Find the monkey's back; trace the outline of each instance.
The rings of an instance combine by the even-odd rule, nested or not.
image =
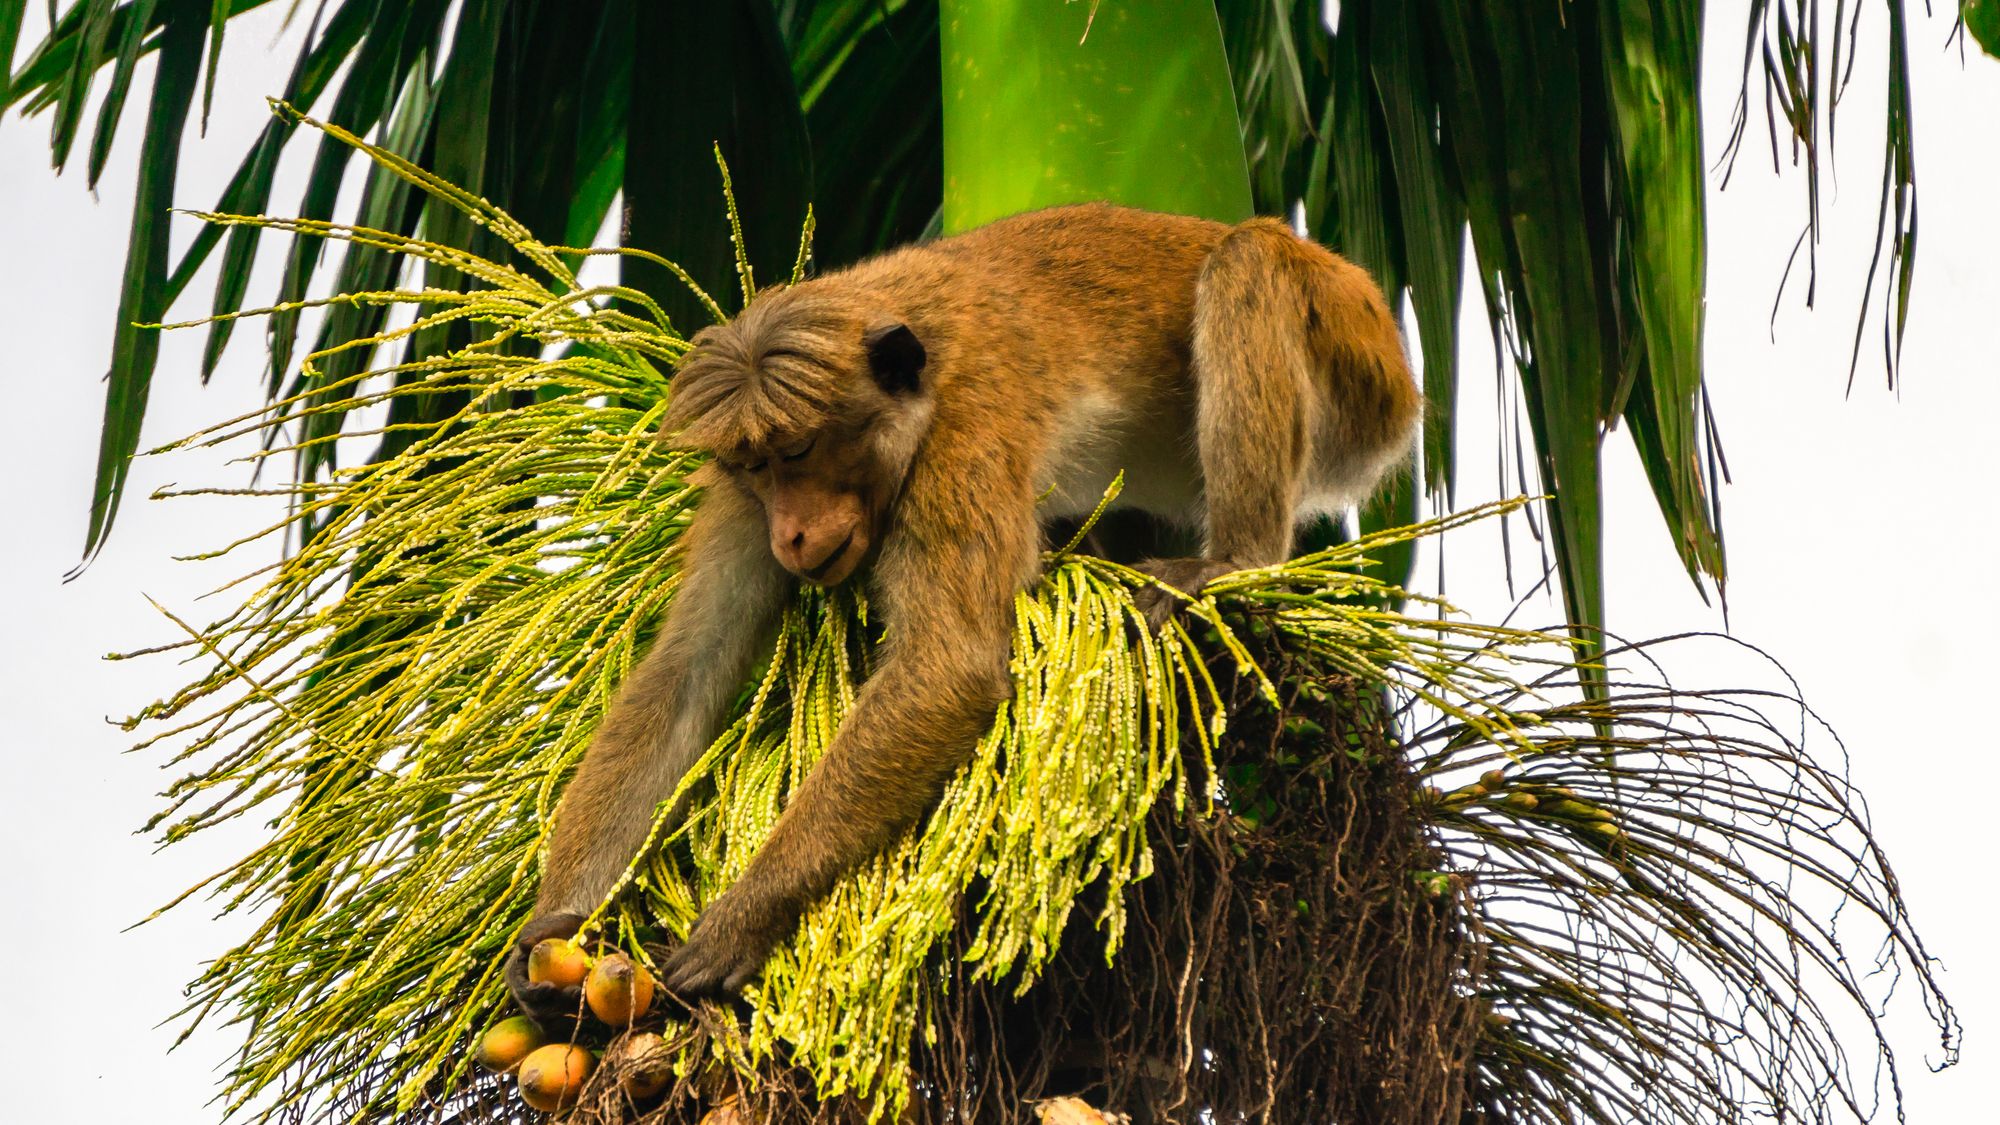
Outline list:
[[[1203,219],[1092,202],[1014,215],[960,235],[892,252],[855,267],[848,276],[889,296],[922,337],[937,341],[940,420],[984,429],[1006,414],[1024,423],[1000,428],[1020,434],[1045,516],[1088,512],[1120,469],[1127,474],[1121,503],[1188,519],[1200,477],[1192,439],[1197,396],[1191,371],[1196,292],[1203,265],[1232,228]]]
[[[823,279],[832,284],[873,289],[931,345],[941,379],[953,384],[946,397],[988,399],[1008,409],[1058,409],[1081,396],[1103,396],[1135,403],[1185,396],[1196,288],[1203,263],[1231,228],[1215,221],[1096,203],[1051,208],[1008,217],[956,236],[894,250]]]
[[[1174,518],[1199,519],[1204,474],[1195,448],[1202,418],[1231,395],[1284,431],[1306,459],[1299,486],[1311,509],[1353,502],[1396,456],[1419,407],[1393,320],[1367,273],[1268,218],[1233,226],[1200,218],[1092,202],[1017,214],[956,236],[892,251],[810,282],[874,306],[883,321],[905,321],[930,351],[939,426],[1018,436],[994,454],[1024,459],[1049,515],[1088,511],[1120,468],[1127,472],[1123,502]],[[1259,402],[1293,402],[1288,418],[1254,406]],[[1198,335],[1210,350],[1197,361]]]
[[[1015,374],[1031,378],[1058,376],[1061,370],[1121,368],[1143,373],[1184,370],[1189,352],[1196,286],[1203,263],[1232,228],[1209,220],[1094,203],[1051,208],[1008,217],[962,234],[893,251],[831,276],[883,291],[916,324],[924,321],[947,347],[962,345],[1020,361],[1027,369]]]

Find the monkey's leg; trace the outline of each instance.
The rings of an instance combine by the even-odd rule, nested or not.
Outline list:
[[[1296,239],[1280,224],[1265,220],[1242,225],[1225,238],[1206,262],[1197,286],[1191,371],[1196,391],[1196,438],[1202,474],[1204,553],[1199,559],[1150,560],[1139,567],[1171,587],[1192,594],[1224,572],[1282,562],[1291,552],[1295,511],[1306,483],[1316,402],[1306,320],[1309,304],[1294,275]],[[1168,595],[1154,589],[1141,599],[1157,625],[1178,603]]]
[[[660,635],[623,685],[560,801],[533,920],[523,931],[514,963],[523,962],[532,940],[569,933],[606,895],[645,841],[658,803],[668,797],[716,734],[730,700],[748,673],[760,642],[772,625],[790,580],[771,556],[764,521],[754,502],[726,484],[712,485],[689,531],[689,555]],[[524,964],[509,964],[509,977],[517,998],[532,1015],[552,1004],[576,1007],[569,997],[539,993],[549,987],[526,984]]]

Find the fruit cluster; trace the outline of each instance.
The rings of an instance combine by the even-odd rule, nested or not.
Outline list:
[[[515,1074],[521,1099],[532,1108],[546,1112],[560,1112],[575,1105],[598,1062],[601,1054],[577,1043],[549,1042],[541,1026],[526,1016],[514,1016],[495,1023],[481,1036],[476,1049],[477,1062],[493,1072]],[[578,942],[556,937],[535,945],[527,961],[528,980],[568,989],[580,987],[584,1007],[602,1024],[625,1031],[651,1008],[657,986],[649,970],[622,952],[613,951],[592,959]],[[661,1036],[647,1032],[628,1035],[619,1046],[628,1065],[620,1067],[620,1081],[626,1095],[636,1100],[657,1096],[670,1077]]]
[[[1606,843],[1622,841],[1626,834],[1611,810],[1583,798],[1569,787],[1509,778],[1501,768],[1483,772],[1478,781],[1447,792],[1426,785],[1412,797],[1417,805],[1445,812],[1456,812],[1474,804],[1486,804],[1515,815],[1561,822],[1573,832]]]

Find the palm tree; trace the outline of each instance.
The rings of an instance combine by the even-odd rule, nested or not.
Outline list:
[[[296,785],[280,843],[229,874],[226,886],[280,897],[271,923],[203,978],[200,1003],[235,1002],[257,1018],[233,1088],[416,1112],[434,1095],[459,1112],[465,1024],[494,1001],[488,962],[509,929],[543,809],[518,797],[520,777],[558,775],[600,700],[549,684],[607,684],[647,626],[686,503],[683,464],[645,460],[631,443],[702,304],[646,256],[621,258],[621,284],[662,304],[657,323],[603,305],[552,331],[573,348],[548,367],[532,348],[470,349],[573,288],[576,257],[620,202],[624,245],[674,259],[708,293],[792,272],[809,203],[820,264],[1055,198],[1021,148],[1096,116],[1127,143],[1056,150],[1065,190],[1226,217],[1284,211],[1409,296],[1433,409],[1422,480],[1446,504],[1463,241],[1524,393],[1557,566],[1580,637],[1599,635],[1598,449],[1607,425],[1628,424],[1690,576],[1722,581],[1714,444],[1700,383],[1704,142],[1696,106],[1699,8],[1659,4],[1346,4],[1332,29],[1316,4],[1057,4],[504,2],[322,3],[284,100],[193,247],[171,262],[164,232],[178,139],[237,4],[84,2],[64,13],[0,96],[51,113],[57,162],[70,155],[95,77],[111,72],[88,158],[100,173],[141,55],[158,52],[120,326],[162,321],[204,258],[224,249],[214,314],[239,310],[263,231],[295,234],[270,327],[272,413],[260,424],[296,466],[298,553],[250,608],[199,633],[226,661],[160,712],[175,715],[273,659],[282,708],[253,697],[201,720],[201,746],[245,745],[175,793],[181,834]],[[1302,936],[1391,932],[1425,979],[1338,978],[1375,1002],[1370,1034],[1427,1019],[1430,1053],[1472,1052],[1486,1086],[1407,1077],[1449,1106],[1471,1098],[1499,1119],[1602,1119],[1643,1109],[1601,1076],[1657,1084],[1659,1102],[1693,1118],[1738,1110],[1733,1092],[1803,1097],[1782,1054],[1831,1030],[1775,1019],[1809,987],[1731,926],[1782,909],[1782,888],[1731,856],[1771,848],[1813,872],[1845,872],[1731,814],[1816,808],[1831,816],[1815,840],[1855,859],[1850,893],[1925,970],[1889,875],[1839,786],[1781,738],[1714,734],[1739,701],[1597,681],[1595,702],[1529,707],[1545,683],[1496,675],[1480,659],[1492,646],[1533,650],[1550,638],[1469,627],[1421,650],[1397,622],[1350,628],[1338,598],[1394,599],[1411,538],[1419,498],[1411,487],[1363,516],[1359,544],[1312,553],[1282,576],[1217,592],[1210,642],[1282,673],[1229,681],[1207,705],[1236,724],[1226,806],[1240,829],[1365,812],[1378,824],[1373,873],[1330,903],[1298,901]],[[1532,923],[1424,906],[1409,890],[1452,904],[1471,855],[1513,873],[1521,894],[1609,933],[1662,926],[1747,1007],[1714,1023],[1771,1028],[1771,1053],[1724,1065],[1674,1042],[1690,1024],[1645,989],[1690,996],[1684,967],[1631,946],[1625,990],[1603,986],[1598,962],[1552,965]],[[751,752],[709,774],[718,810],[767,808],[800,754],[799,716],[836,716],[858,664],[851,606],[804,603],[735,735]],[[1821,146],[1855,33],[1806,9],[1752,4],[1734,156],[1756,76],[1816,195]],[[902,1098],[866,1060],[913,1001],[890,988],[933,967],[929,943],[867,969],[849,1024],[814,1024],[774,980],[773,1009],[806,1022],[751,1027],[752,1053],[785,1041],[823,1093],[831,1081],[882,1107]],[[1890,4],[1890,107],[1877,265],[1890,373],[1908,291],[1916,217],[1902,6]],[[1083,997],[1104,984],[1037,940],[1039,903],[1068,900],[1104,873],[1070,854],[979,917],[991,977],[1021,966]],[[1111,807],[1090,837],[1127,858],[1109,870],[1107,919],[1139,868],[1150,811],[1193,769],[1174,747],[1129,745],[1155,786],[1068,793],[1070,814]],[[1155,654],[1064,634],[1037,675],[1080,684],[1097,658],[1140,684],[1132,722],[1153,724],[1209,659],[1198,637]],[[152,333],[123,326],[115,348],[88,554],[109,532],[153,373]],[[645,907],[621,918],[630,941],[678,919],[716,883],[740,824],[723,816],[677,868],[636,871]],[[330,305],[295,371],[304,300],[329,235],[342,244],[335,292],[387,294],[410,269],[434,289],[416,333],[387,338],[390,296]],[[1125,596],[1115,567],[1061,558],[1042,611],[1115,621]],[[483,499],[496,447],[529,431],[611,443],[524,463],[513,508]],[[1265,783],[1327,746],[1353,748],[1349,790],[1297,806]],[[319,137],[298,221],[259,221],[285,144]],[[334,449],[351,412],[383,403],[391,418],[365,472],[335,479]],[[1170,82],[1194,126],[1101,111],[1118,90]],[[1859,996],[1830,936],[1793,920],[1780,944]],[[954,834],[937,828],[911,844],[884,896],[944,870]],[[329,224],[341,176],[356,153],[373,162],[354,217],[366,239]],[[1501,776],[1427,793],[1394,768],[1393,731],[1424,778],[1480,766]],[[1442,718],[1385,725],[1376,693],[1415,685]],[[1190,879],[1237,870],[1247,836],[1193,850]],[[558,608],[581,597],[626,607],[605,630],[580,634]],[[972,973],[945,1023],[961,1032],[997,1002]],[[957,898],[910,901],[940,941],[955,932]],[[801,957],[788,995],[806,998],[841,969]],[[481,273],[438,247],[464,248],[547,281]],[[1323,1071],[1384,1075],[1378,1039],[1371,1056],[1330,1055]],[[514,732],[477,745],[446,715],[463,712]],[[456,892],[412,899],[369,888],[427,886],[470,867]],[[1208,1086],[1197,1105],[1254,1106],[1256,1091]],[[1388,583],[1342,576],[1362,553],[1390,562]],[[482,795],[469,815],[430,779],[444,774]],[[544,581],[533,558],[550,549],[584,564]],[[1258,616],[1315,589],[1304,623]],[[993,745],[1008,746],[1048,728],[1018,714]],[[1453,990],[1467,978],[1509,983],[1477,1004]],[[948,1040],[932,1076],[979,1063]],[[0,3],[0,42],[11,44],[25,3]],[[495,682],[495,653],[545,654]],[[996,789],[986,809],[1058,798]],[[1244,758],[1244,730],[1268,732],[1269,758]],[[869,919],[837,910],[817,923],[836,935]],[[724,226],[708,204],[728,183],[736,211]],[[1395,906],[1358,924],[1342,910],[1376,900]],[[1565,1040],[1561,1022],[1630,1036]],[[1205,1050],[1241,1041],[1220,1017]],[[313,601],[330,583],[347,591],[330,613]],[[211,324],[211,368],[234,321]],[[1121,998],[1165,982],[1124,974]],[[1967,5],[1968,29],[1990,28],[1990,8]],[[1595,770],[1581,746],[1627,755]],[[1510,1010],[1545,1025],[1494,1030]],[[1143,933],[1173,929],[1142,903]],[[1244,905],[1243,933],[1275,924]],[[1209,1006],[1263,1021],[1265,1006]],[[1010,870],[1002,842],[981,870]]]

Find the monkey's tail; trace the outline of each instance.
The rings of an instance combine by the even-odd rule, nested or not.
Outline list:
[[[1363,500],[1385,475],[1408,463],[1423,401],[1408,364],[1397,324],[1378,285],[1366,270],[1299,236],[1277,219],[1257,218],[1235,227],[1207,258],[1196,287],[1194,357],[1200,391],[1199,432],[1205,449],[1211,439],[1235,443],[1251,455],[1237,462],[1253,473],[1279,470],[1291,487],[1291,502],[1338,506]],[[1218,481],[1204,455],[1205,482],[1212,496]]]

